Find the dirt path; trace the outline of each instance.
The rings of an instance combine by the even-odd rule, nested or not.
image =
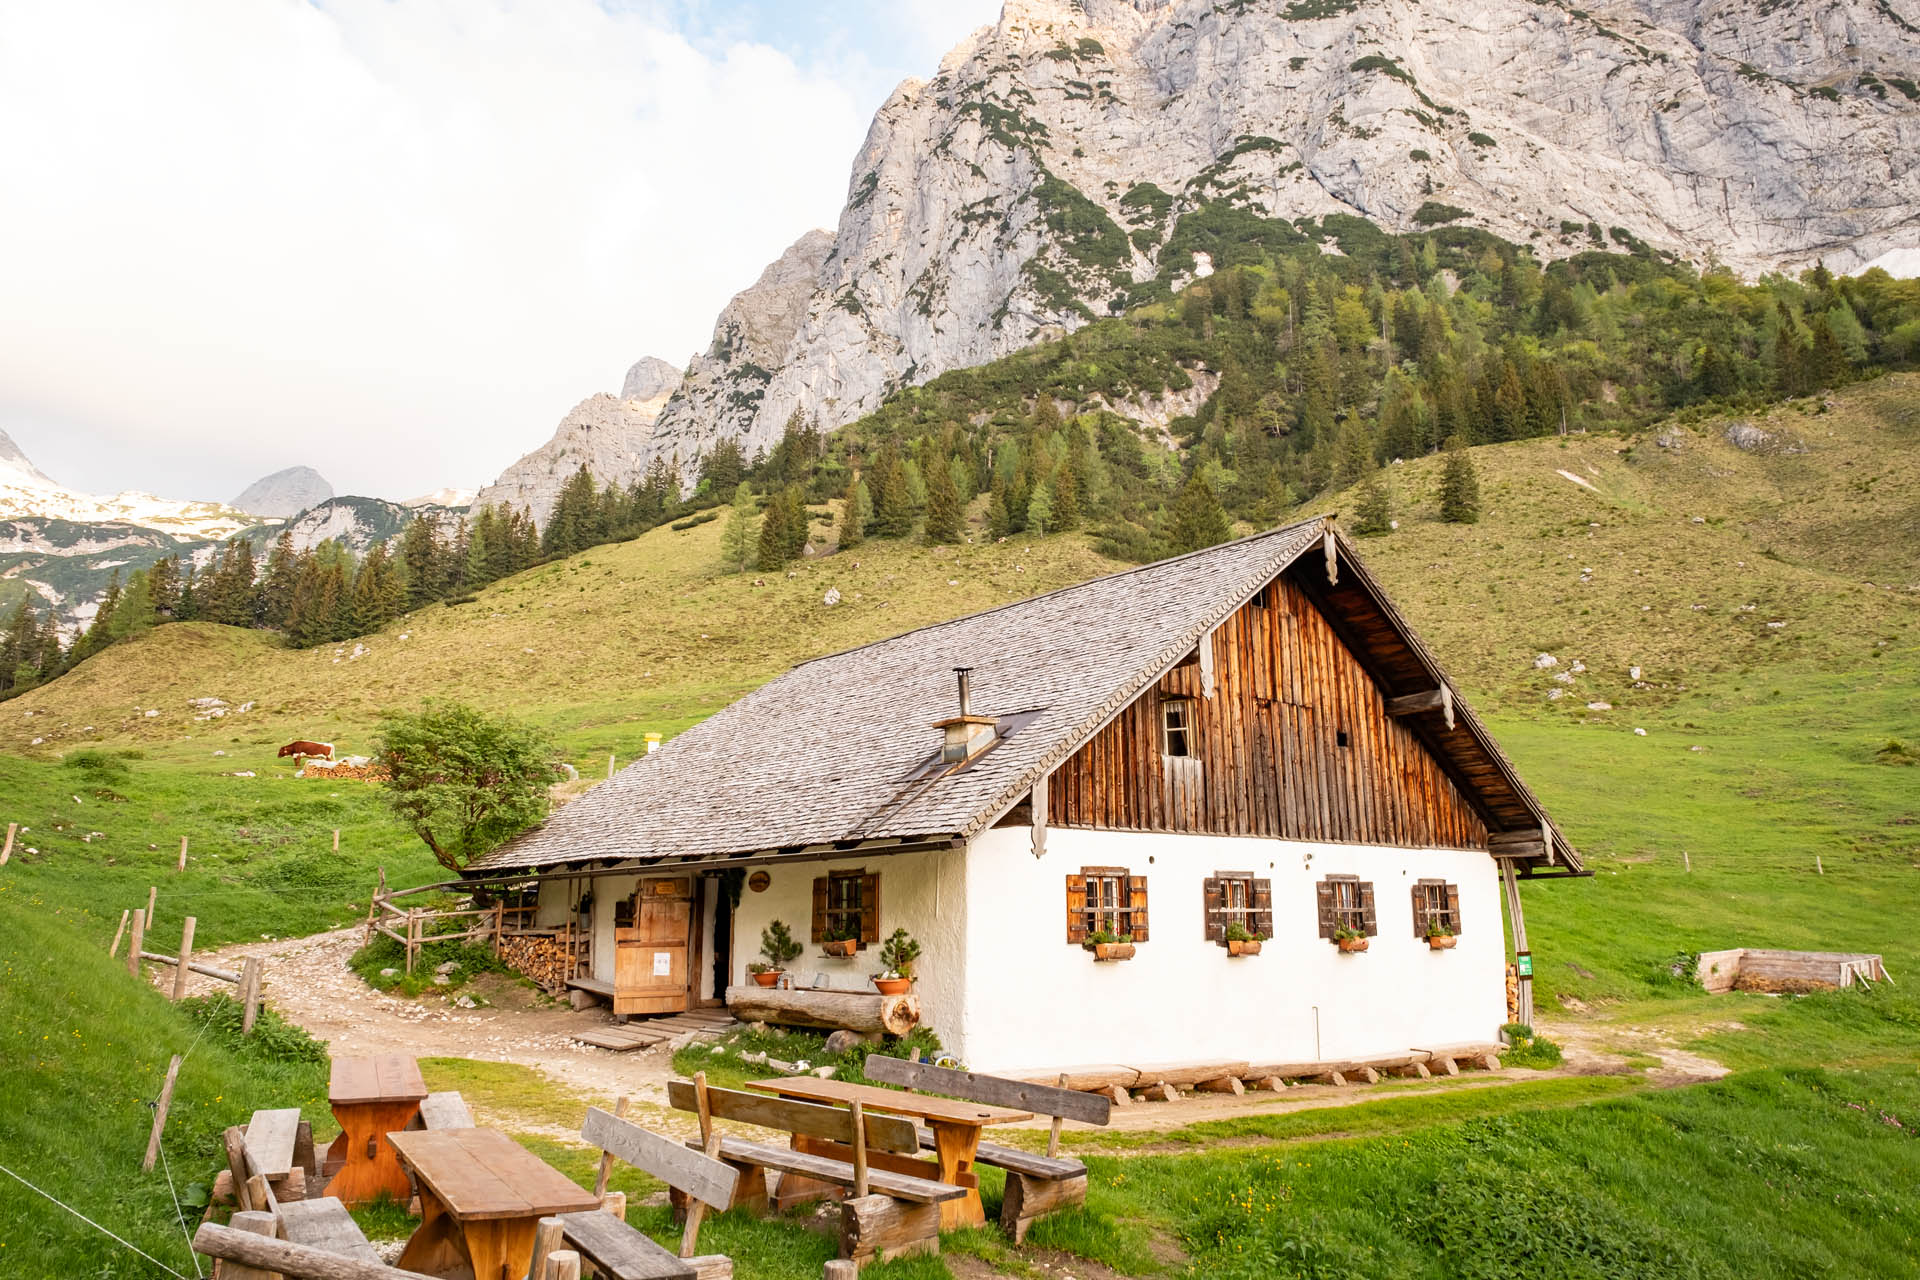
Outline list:
[[[430,996],[415,1001],[375,992],[347,967],[347,960],[362,943],[362,928],[356,927],[301,938],[240,944],[196,955],[204,963],[237,970],[244,956],[264,959],[263,995],[267,1003],[286,1019],[329,1043],[334,1056],[402,1053],[416,1057],[454,1057],[513,1063],[537,1069],[558,1083],[597,1101],[621,1095],[664,1103],[671,1056],[664,1050],[615,1053],[571,1041],[572,1032],[605,1025],[605,1010],[574,1011],[547,1005],[521,984],[486,975],[468,986],[494,1003],[489,1007],[465,1010]],[[231,985],[192,974],[189,994],[232,993]],[[155,965],[156,981],[172,982],[172,969]]]
[[[1602,1022],[1541,1022],[1538,1032],[1563,1046],[1566,1070],[1578,1074],[1606,1074],[1620,1071],[1638,1054],[1656,1060],[1647,1070],[1647,1080],[1660,1087],[1673,1087],[1719,1079],[1730,1073],[1730,1069],[1717,1061],[1679,1047],[1677,1032],[1657,1026],[1639,1026]],[[1739,1023],[1728,1022],[1688,1028],[1690,1038],[1708,1030],[1742,1030]]]

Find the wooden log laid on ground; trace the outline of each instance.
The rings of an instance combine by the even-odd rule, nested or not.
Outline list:
[[[1138,1077],[1141,1084],[1164,1083],[1180,1087],[1193,1087],[1202,1081],[1227,1076],[1239,1077],[1249,1073],[1251,1064],[1244,1060],[1200,1060],[1139,1065]]]
[[[1245,1088],[1237,1076],[1228,1075],[1198,1082],[1195,1086],[1197,1091],[1216,1093],[1225,1093],[1238,1096],[1244,1094]]]
[[[910,993],[896,996],[827,990],[766,988],[755,986],[728,986],[725,1003],[740,1020],[806,1027],[886,1033],[904,1037],[921,1021],[918,997]]]
[[[1127,1087],[1119,1084],[1111,1084],[1094,1089],[1091,1091],[1109,1099],[1114,1106],[1125,1106],[1130,1104],[1133,1100]]]
[[[229,1224],[233,1230],[254,1236],[275,1239],[278,1233],[278,1222],[274,1214],[258,1211],[243,1211],[233,1215]],[[275,1280],[275,1273],[256,1267],[241,1265],[225,1265],[220,1268],[222,1280]]]
[[[938,1204],[908,1202],[886,1195],[847,1198],[842,1204],[840,1251],[843,1257],[857,1264],[919,1254],[937,1254],[939,1250],[940,1208]]]
[[[1157,1082],[1141,1090],[1140,1094],[1141,1098],[1147,1101],[1157,1101],[1172,1102],[1177,1100],[1179,1096],[1178,1092],[1171,1083]]]
[[[1263,1076],[1254,1078],[1250,1083],[1250,1087],[1256,1090],[1278,1092],[1282,1091],[1287,1087],[1284,1080],[1277,1076]]]

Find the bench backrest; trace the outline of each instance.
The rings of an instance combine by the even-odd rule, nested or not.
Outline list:
[[[423,1127],[427,1130],[437,1130],[475,1127],[471,1113],[460,1093],[455,1090],[428,1094],[421,1104],[420,1115]]]
[[[975,1102],[1006,1107],[1103,1126],[1110,1122],[1111,1101],[1105,1096],[946,1068],[875,1054],[867,1059],[863,1071],[874,1082],[898,1085],[928,1094],[940,1094]]]
[[[582,1132],[583,1140],[664,1181],[689,1196],[722,1211],[731,1205],[739,1173],[734,1168],[676,1141],[653,1133],[598,1108],[589,1108]]]
[[[285,1177],[293,1167],[296,1138],[301,1116],[299,1108],[254,1110],[246,1130],[246,1146],[258,1172],[272,1178]]]
[[[717,1118],[733,1120],[848,1145],[853,1143],[852,1115],[848,1109],[746,1092],[709,1087],[706,1091],[710,1114]],[[906,1118],[869,1113],[863,1117],[867,1148],[899,1154],[918,1154],[919,1144],[915,1124]],[[692,1112],[699,1111],[694,1083],[678,1079],[668,1081],[668,1102],[676,1109]]]

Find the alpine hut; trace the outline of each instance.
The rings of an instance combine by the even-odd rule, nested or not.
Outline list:
[[[1527,974],[1516,879],[1583,875],[1582,862],[1333,523],[1312,519],[803,663],[677,737],[474,865],[472,876],[538,875],[540,919],[572,922],[590,941],[574,984],[610,996],[616,1014],[645,1014],[742,999],[764,928],[783,920],[806,952],[787,967],[792,1001],[870,991],[880,943],[898,926],[918,939],[917,1010],[955,1056],[983,1070],[1200,1057],[1288,1063],[1360,1058],[1410,1046],[1490,1041],[1509,1016],[1504,893]],[[853,936],[851,956],[826,955],[825,941]]]

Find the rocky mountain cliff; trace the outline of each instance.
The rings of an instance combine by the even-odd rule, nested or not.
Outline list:
[[[269,475],[248,486],[230,505],[241,510],[260,516],[283,519],[291,517],[334,496],[335,491],[329,482],[310,466],[295,466]]]
[[[852,169],[848,201],[835,234],[808,233],[723,311],[711,344],[617,475],[630,477],[655,454],[689,459],[728,435],[766,446],[798,408],[833,428],[872,410],[889,391],[1005,354],[1118,309],[1139,282],[1206,263],[1161,261],[1179,218],[1210,201],[1288,220],[1352,213],[1399,232],[1448,223],[1481,226],[1548,257],[1635,244],[1751,274],[1825,261],[1842,271],[1920,244],[1920,84],[1920,29],[1885,0],[1630,0],[1581,8],[1530,0],[1008,0],[1000,19],[951,51],[932,80],[903,82],[878,114]],[[620,410],[600,396],[571,415],[595,426]]]
[[[626,483],[638,477],[658,451],[653,442],[656,420],[681,381],[681,372],[663,360],[646,356],[627,372],[620,397],[599,393],[581,402],[563,419],[549,443],[521,458],[471,500],[475,508],[498,504],[530,509],[536,521],[543,525],[567,479],[584,463],[601,483]]]

